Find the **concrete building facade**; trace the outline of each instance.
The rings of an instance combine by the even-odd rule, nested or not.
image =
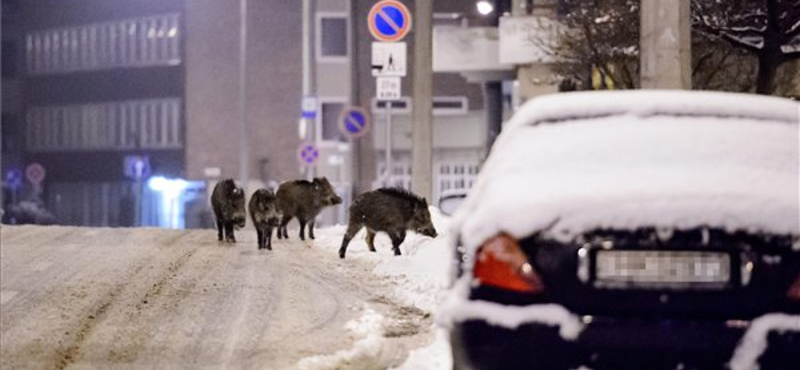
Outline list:
[[[240,0],[119,0],[43,0],[35,2],[3,0],[3,170],[20,170],[34,161],[48,170],[41,196],[46,208],[54,212],[59,223],[80,225],[119,226],[141,224],[148,212],[157,216],[160,199],[142,182],[148,175],[200,184],[192,213],[207,213],[207,189],[224,176],[239,179],[242,163],[247,163],[248,191],[303,176],[297,158],[302,72],[302,2],[247,1],[245,84],[239,84],[241,27]],[[321,156],[315,173],[329,177],[347,201],[359,192],[381,185],[409,186],[411,142],[410,93],[413,70],[403,81],[403,98],[393,103],[393,183],[382,181],[385,138],[384,103],[375,99],[375,82],[370,72],[371,37],[367,29],[367,13],[375,1],[349,0],[313,0],[314,93],[318,98],[318,113],[314,130]],[[483,154],[484,135],[481,87],[454,73],[437,73],[434,77],[434,141],[440,190],[468,187]],[[346,139],[338,130],[339,112],[347,105],[364,106],[373,120],[372,131],[361,139]],[[467,25],[475,15],[472,3],[452,0],[435,3],[434,25]],[[126,166],[132,157],[149,164],[137,183]],[[343,222],[347,205],[325,215],[323,222]],[[240,135],[240,88],[245,90],[245,136]],[[179,225],[194,226],[205,223],[185,212]],[[414,31],[407,38],[410,62],[413,58]],[[405,2],[412,10],[415,2]]]

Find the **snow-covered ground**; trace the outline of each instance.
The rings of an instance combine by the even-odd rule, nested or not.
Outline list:
[[[432,315],[441,301],[448,282],[452,252],[449,237],[449,218],[443,215],[435,208],[431,206],[431,216],[439,236],[433,239],[410,232],[401,246],[402,256],[397,257],[392,254],[390,238],[381,232],[375,239],[376,253],[369,252],[364,239],[365,232],[362,230],[353,240],[348,248],[347,259],[358,259],[378,262],[373,273],[380,277],[394,279],[398,284],[394,294],[396,299]],[[354,348],[340,351],[334,354],[314,356],[300,361],[297,368],[305,370],[349,368],[375,368],[375,362],[371,359],[379,358],[387,340],[381,333],[382,324],[387,318],[372,310],[365,310],[365,315],[349,323],[348,328],[352,333],[361,337]],[[452,368],[449,343],[444,330],[433,324],[430,329],[435,333],[433,342],[427,346],[413,350],[404,364],[396,368],[400,370],[443,370]],[[341,225],[317,230],[315,247],[329,250],[333,254],[337,253],[346,227]]]
[[[291,240],[273,240],[273,251],[256,250],[256,234],[248,229],[237,232],[237,244],[217,243],[215,230],[176,230],[141,228],[93,228],[50,226],[1,226],[0,235],[0,368],[28,369],[61,368],[194,369],[198,368],[297,369],[440,369],[449,368],[449,352],[443,337],[435,333],[432,318],[438,297],[447,280],[449,257],[445,219],[434,217],[442,236],[432,239],[410,233],[401,248],[404,256],[394,257],[387,237],[380,233],[376,239],[377,253],[368,252],[362,235],[353,240],[346,260],[339,259],[337,251],[344,231],[342,226],[320,229],[317,240],[299,241],[296,229],[290,229]]]

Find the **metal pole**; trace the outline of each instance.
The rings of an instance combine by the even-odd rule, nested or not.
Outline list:
[[[302,45],[302,93],[304,97],[315,94],[315,74],[313,49],[314,43],[314,26],[313,22],[314,8],[313,0],[302,0],[302,32],[303,36]],[[304,126],[305,136],[304,140],[315,141],[316,139],[315,120],[311,119],[303,118],[300,123]],[[313,167],[302,167],[304,177],[309,178],[313,177],[315,172]]]
[[[393,171],[392,164],[392,113],[391,115],[392,104],[390,100],[386,100],[386,130],[385,137],[386,141],[385,152],[385,166],[384,185],[388,187],[392,184]]]
[[[487,156],[497,136],[500,134],[502,127],[503,106],[502,105],[502,83],[499,81],[488,81],[483,83],[483,91],[485,115],[487,124],[486,152]]]
[[[431,201],[433,191],[432,176],[433,135],[432,128],[432,76],[432,27],[433,1],[416,1],[414,5],[415,33],[412,89],[413,95],[412,114],[413,122],[412,179],[411,186],[413,192]]]
[[[240,180],[242,188],[247,192],[249,176],[249,155],[247,127],[246,81],[247,33],[247,0],[240,0],[240,18],[239,63],[239,74],[238,78],[239,92],[238,96],[239,104],[240,135],[239,142],[239,146],[240,150],[239,154]]]

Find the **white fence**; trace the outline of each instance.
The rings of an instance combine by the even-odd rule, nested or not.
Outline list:
[[[163,99],[138,100],[93,104],[31,107],[27,113],[27,123],[26,142],[28,150],[36,152],[79,150],[174,149],[181,149],[183,141],[181,126],[182,119],[181,98],[165,98]]]
[[[180,45],[180,14],[164,14],[140,18],[128,19],[63,28],[39,30],[26,35],[25,53],[26,57],[26,70],[30,75],[61,73],[124,67],[164,66],[180,64],[182,60]]]
[[[434,160],[433,179],[434,184],[432,205],[437,205],[441,195],[445,192],[455,190],[469,190],[476,180],[480,167],[480,150],[456,151],[440,151]],[[411,159],[409,154],[394,154],[392,163],[393,175],[390,183],[386,184],[381,182],[385,167],[383,161],[378,162],[378,179],[373,185],[373,189],[382,186],[399,187],[407,189],[411,189]]]

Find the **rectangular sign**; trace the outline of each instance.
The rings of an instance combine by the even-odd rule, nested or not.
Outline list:
[[[399,100],[401,97],[401,77],[376,77],[376,96],[378,100]]]
[[[373,76],[378,77],[402,77],[406,76],[406,66],[407,62],[406,49],[406,42],[372,42],[372,48],[371,67]]]
[[[307,95],[303,97],[301,103],[301,117],[308,119],[315,119],[317,114],[317,97],[313,95]]]

